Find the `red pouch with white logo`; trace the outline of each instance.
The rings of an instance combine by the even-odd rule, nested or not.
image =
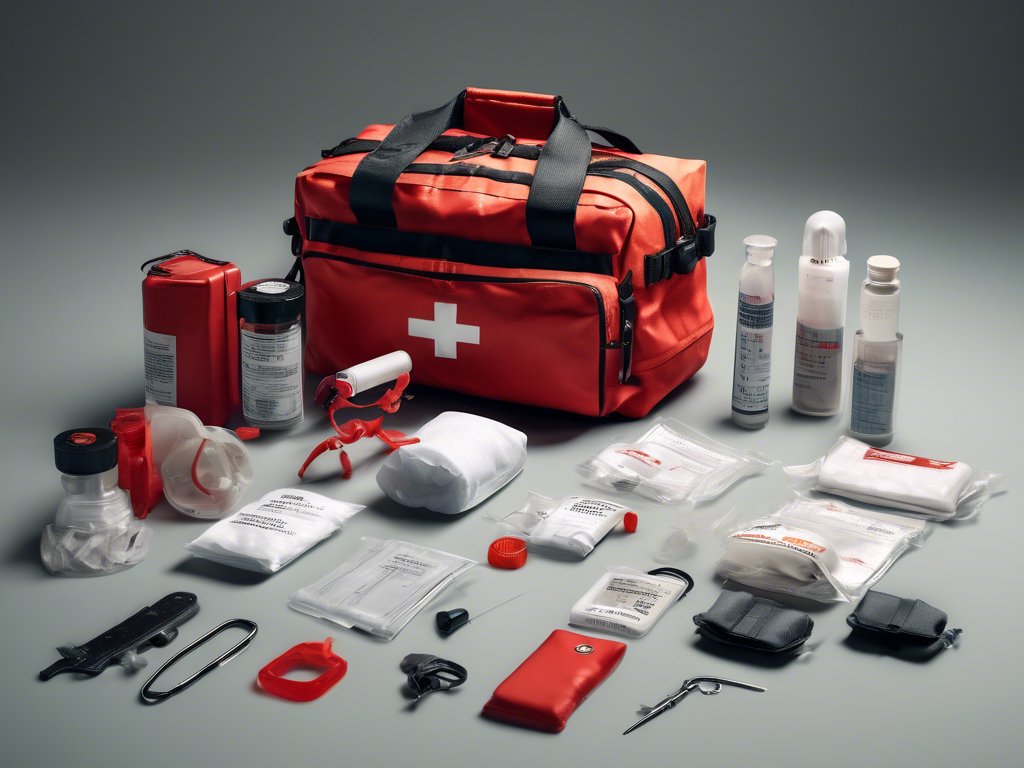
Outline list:
[[[892,508],[917,512],[939,520],[971,517],[989,497],[1004,475],[975,469],[962,462],[938,460],[877,448],[843,435],[825,455],[812,464],[786,467],[787,474],[804,479],[800,484],[811,489]]]
[[[627,137],[605,129],[591,129],[611,145],[593,144],[559,97],[469,88],[440,109],[408,116],[397,125],[373,125],[330,150],[295,179],[295,218],[285,223],[307,290],[306,367],[323,376],[401,348],[411,355],[416,382],[485,397],[594,415],[616,412],[639,418],[704,364],[714,322],[706,290],[706,258],[713,250],[714,218],[704,213],[705,162],[642,153]]]
[[[561,732],[574,711],[618,665],[627,650],[624,643],[591,637],[556,629],[517,669],[498,686],[482,711],[483,716],[516,725],[548,732]]]

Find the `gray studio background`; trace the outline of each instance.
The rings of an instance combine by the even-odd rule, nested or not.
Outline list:
[[[5,766],[422,764],[622,764],[1002,766],[1018,762],[1021,748],[1021,413],[1021,102],[1020,15],[1011,4],[812,4],[560,3],[285,4],[5,3],[3,10],[3,290],[0,376],[3,516],[0,568],[0,736]],[[443,104],[466,85],[560,93],[583,121],[618,128],[649,152],[708,160],[707,210],[718,216],[718,249],[709,264],[709,288],[719,324],[706,368],[643,423],[590,419],[423,391],[390,424],[411,430],[449,407],[493,416],[529,432],[531,458],[522,476],[483,507],[453,520],[437,520],[384,502],[372,479],[383,456],[374,443],[354,446],[355,476],[344,483],[327,457],[310,477],[315,490],[370,506],[337,535],[268,580],[190,563],[181,547],[206,527],[161,506],[150,518],[156,534],[148,560],[124,574],[89,580],[52,579],[38,563],[38,537],[61,499],[51,440],[62,429],[107,423],[116,408],[143,403],[140,263],[183,246],[240,265],[245,279],[282,275],[290,259],[280,223],[291,212],[293,176],[329,146],[371,124]],[[856,326],[857,290],[869,255],[888,252],[902,261],[905,348],[899,434],[893,448],[1011,473],[1004,490],[972,523],[938,525],[923,549],[903,556],[878,586],[886,592],[926,599],[966,630],[960,646],[923,665],[858,652],[845,645],[847,605],[813,606],[815,653],[788,664],[765,664],[697,644],[689,617],[715,601],[717,542],[699,539],[677,563],[696,577],[696,589],[645,638],[631,641],[622,665],[555,736],[498,725],[476,716],[492,690],[555,628],[565,628],[570,607],[608,565],[654,566],[650,554],[676,520],[671,510],[644,507],[635,537],[611,536],[581,564],[533,558],[516,574],[480,567],[444,605],[478,612],[523,591],[530,593],[443,640],[426,611],[388,645],[298,614],[284,605],[287,594],[316,580],[351,554],[361,535],[402,538],[480,559],[494,531],[481,515],[517,507],[529,490],[556,496],[583,490],[571,467],[616,437],[638,434],[655,415],[670,415],[733,445],[765,451],[785,464],[812,461],[842,432],[844,419],[801,419],[789,411],[798,252],[805,218],[823,207],[846,216],[851,263],[849,333]],[[246,653],[180,696],[150,710],[136,701],[145,672],[130,679],[117,667],[94,679],[35,680],[61,643],[86,641],[149,602],[180,588],[198,593],[202,610],[170,648],[149,652],[150,670],[214,624],[239,615],[259,622],[261,632]],[[771,424],[757,434],[728,425],[737,277],[744,235],[767,233],[779,239]],[[295,706],[254,689],[257,669],[292,645],[329,636],[350,666],[346,679],[316,703]],[[245,500],[292,482],[294,469],[329,429],[311,411],[302,429],[251,444],[258,479]],[[468,666],[468,684],[409,709],[397,663],[410,652],[435,652]],[[691,674],[720,674],[768,686],[763,696],[733,690],[692,700],[625,739],[639,702],[653,703]],[[748,508],[787,497],[787,478],[776,468],[735,488],[715,504]]]

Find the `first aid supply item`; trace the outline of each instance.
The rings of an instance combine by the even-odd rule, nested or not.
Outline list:
[[[306,702],[321,697],[344,677],[348,668],[347,662],[332,651],[332,638],[328,637],[323,642],[309,642],[296,645],[263,667],[258,674],[257,679],[259,686],[269,694],[291,701]],[[314,679],[307,680],[291,679],[284,676],[296,668],[323,669],[322,673]]]
[[[186,592],[175,592],[164,597],[151,606],[146,606],[128,618],[81,646],[67,645],[57,649],[63,658],[39,672],[39,678],[45,681],[60,673],[73,672],[93,676],[98,675],[111,664],[117,663],[130,672],[146,666],[147,660],[137,654],[149,647],[162,648],[174,640],[178,633],[177,627],[197,613],[199,609],[197,595]]]
[[[118,437],[118,485],[129,493],[133,512],[137,518],[145,519],[163,496],[163,481],[154,458],[150,425],[143,408],[118,409],[109,427]]]
[[[797,497],[769,515],[735,527],[725,536],[726,554],[717,566],[717,573],[724,578],[756,588],[788,593],[824,602],[855,601],[881,577],[897,558],[912,545],[920,546],[928,524],[925,520],[865,510],[833,501],[818,501]]]
[[[140,691],[140,697],[143,702],[149,704],[157,704],[183,691],[214,670],[223,666],[245,650],[257,633],[258,627],[256,623],[246,619],[236,618],[222,623],[181,650],[164,663],[146,683]],[[223,632],[236,627],[247,631],[247,635],[229,649],[188,677],[164,691],[154,691],[153,687],[157,679],[169,668],[185,656]]]
[[[510,570],[515,570],[522,567],[527,559],[527,548],[525,539],[508,536],[498,538],[491,543],[488,549],[488,563],[493,567]]]
[[[395,501],[408,507],[424,507],[438,513],[456,514],[477,506],[516,477],[525,465],[527,437],[524,433],[493,420],[467,413],[443,412],[422,427],[416,434],[417,442],[394,452],[387,458],[377,475],[377,482],[382,491]]]
[[[443,690],[449,690],[463,684],[468,678],[468,672],[464,667],[454,662],[428,654],[408,654],[400,664],[400,668],[407,676],[407,686],[417,699],[429,692]]]
[[[614,567],[609,569],[571,609],[569,625],[599,629],[631,637],[643,637],[665,612],[692,589],[693,579],[685,572],[672,568],[659,568],[646,573],[626,567]]]
[[[798,303],[792,408],[797,412],[813,416],[831,416],[841,413],[843,381],[843,343],[847,303],[847,290],[850,264],[844,257],[847,251],[845,220],[835,212],[821,211],[810,216],[805,225],[802,254],[799,264]]]
[[[55,465],[60,472],[65,495],[58,508],[54,523],[45,528],[39,545],[42,562],[50,573],[61,575],[88,576],[114,573],[142,561],[151,546],[152,530],[134,516],[127,492],[118,487],[118,438],[112,431],[100,428],[81,428],[64,432],[54,438]]]
[[[190,410],[207,425],[223,426],[238,407],[238,332],[236,314],[236,296],[241,284],[240,271],[234,264],[205,257],[187,249],[146,262],[142,268],[146,274],[142,286],[143,300],[146,402]]]
[[[253,480],[253,468],[249,454],[239,436],[243,434],[248,437],[252,432],[235,432],[219,427],[204,426],[194,414],[184,409],[147,404],[143,415],[150,425],[153,459],[160,471],[165,499],[177,510],[191,516],[206,519],[220,517],[233,509]]]
[[[824,456],[810,464],[785,467],[785,473],[805,480],[798,486],[877,505],[920,513],[939,520],[973,517],[1006,475],[974,469],[963,462],[934,460],[877,448],[845,435],[840,437]]]
[[[875,255],[867,260],[867,276],[862,284],[860,296],[860,327],[854,338],[851,373],[850,435],[879,446],[889,444],[895,435],[903,336],[898,332],[901,285],[898,278],[900,262],[891,256]]]
[[[482,711],[483,716],[516,725],[548,732],[561,732],[576,708],[615,670],[628,648],[624,643],[591,637],[556,629],[521,665],[498,686]]]
[[[765,235],[754,235],[745,239],[746,259],[740,273],[732,400],[732,419],[739,426],[752,429],[761,428],[768,422],[768,402],[771,367],[771,354],[775,285],[773,258],[777,240]]]
[[[483,611],[470,618],[468,610],[464,608],[440,611],[434,617],[439,631],[444,635],[449,635],[461,627],[521,597],[527,593],[523,592]]]
[[[869,590],[854,611],[847,618],[847,623],[853,630],[853,636],[884,646],[894,651],[896,655],[907,659],[924,660],[955,644],[962,631],[958,628],[947,629],[948,615],[920,600],[908,599]]]
[[[638,418],[701,368],[707,357],[715,320],[707,294],[707,258],[714,250],[715,217],[704,213],[706,162],[643,153],[622,134],[581,125],[558,96],[469,88],[440,108],[407,116],[395,126],[374,124],[328,151],[296,177],[294,218],[285,223],[305,279],[308,301],[306,368],[323,376],[400,348],[410,353],[420,383],[483,397],[597,416],[615,412]],[[591,129],[612,146],[591,143],[587,131]]]
[[[237,294],[240,341],[241,394],[243,415],[248,424],[261,429],[280,430],[297,426],[303,420],[303,383],[304,379],[302,325],[305,297],[304,287],[298,283],[282,280],[262,280],[247,284]]]
[[[344,480],[351,477],[352,463],[344,447],[365,438],[377,437],[392,450],[419,442],[418,438],[409,438],[399,431],[383,429],[383,419],[386,414],[397,412],[405,395],[404,391],[410,380],[411,360],[406,352],[396,351],[324,378],[317,387],[314,400],[325,409],[330,423],[336,434],[321,442],[310,454],[297,474],[301,479],[309,465],[324,452],[338,449]],[[382,414],[373,420],[352,419],[339,426],[335,419],[335,411],[345,408],[380,408]],[[394,384],[372,401],[357,402],[350,399],[393,380]]]
[[[274,573],[337,530],[364,506],[341,502],[300,488],[284,488],[269,493],[207,529],[201,536],[185,546],[186,550],[198,557],[242,569],[263,573]]]
[[[289,606],[301,612],[336,623],[347,628],[355,627],[387,640],[392,640],[420,610],[442,594],[462,575],[477,562],[439,551],[398,540],[382,540],[364,537],[359,550],[342,565],[319,581],[292,594],[288,600]]]
[[[756,692],[764,692],[768,690],[762,686],[714,676],[700,676],[687,679],[679,689],[652,707],[641,705],[641,710],[644,714],[642,718],[624,731],[622,735],[626,735],[652,720],[667,710],[672,708],[690,693],[698,692],[704,695],[714,695],[720,693],[725,685]]]
[[[740,451],[724,445],[673,419],[661,418],[641,437],[633,443],[614,443],[577,468],[577,472],[596,484],[624,494],[633,493],[652,501],[668,504],[711,499],[718,496],[742,478],[760,472],[774,464],[773,460],[761,453]]]
[[[802,611],[787,607],[776,602],[740,591],[723,591],[709,610],[694,616],[693,620],[701,636],[719,643],[769,653],[782,653],[792,651],[803,645],[810,638],[814,624],[810,616]]]
[[[573,496],[554,499],[531,493],[524,507],[517,511],[503,516],[486,515],[487,518],[511,528],[526,541],[529,547],[567,552],[582,558],[589,554],[604,537],[628,514],[636,515],[625,506],[603,500]]]

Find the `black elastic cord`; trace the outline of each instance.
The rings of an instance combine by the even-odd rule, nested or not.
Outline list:
[[[411,691],[419,697],[432,691],[441,690],[446,690],[459,686],[467,680],[469,672],[462,666],[449,660],[426,654],[410,654],[404,658],[400,666],[403,672],[407,673],[407,684]]]

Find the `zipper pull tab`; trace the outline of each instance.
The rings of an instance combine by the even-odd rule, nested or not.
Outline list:
[[[493,157],[506,158],[510,156],[516,145],[516,138],[510,134],[507,134],[499,140],[497,147],[495,147],[491,153]]]
[[[457,162],[469,158],[479,156],[490,153],[494,148],[498,146],[499,140],[495,138],[487,138],[473,142],[454,152],[453,156],[449,162]]]
[[[634,330],[636,322],[636,308],[632,282],[632,269],[626,273],[618,288],[618,297],[620,312],[620,328],[622,363],[620,372],[619,383],[627,383],[631,375],[631,366]]]

